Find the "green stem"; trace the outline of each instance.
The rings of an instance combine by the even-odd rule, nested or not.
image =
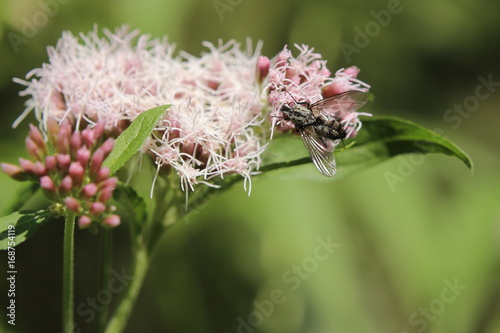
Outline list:
[[[111,257],[113,238],[112,229],[104,228],[101,234],[100,244],[101,266],[101,280],[100,282],[101,286],[101,290],[105,290],[109,289],[109,285],[111,270]],[[109,315],[110,309],[110,303],[103,305],[103,309],[99,316],[99,323],[98,332],[104,332]]]
[[[143,245],[136,248],[133,272],[133,278],[130,283],[126,288],[122,299],[112,318],[106,328],[105,333],[118,333],[123,331],[131,312],[136,299],[138,295],[148,269],[150,259],[147,252],[146,247]]]
[[[63,274],[63,331],[67,333],[72,333],[74,332],[73,328],[74,324],[73,318],[74,304],[73,292],[74,286],[74,240],[75,214],[69,208],[66,213],[65,229],[64,233]]]
[[[171,211],[176,211],[175,202],[177,196],[168,193],[168,187],[159,187],[155,193],[156,203],[151,223],[151,228],[145,233],[150,236],[144,238],[142,234],[138,235],[133,235],[132,239],[133,245],[132,249],[134,257],[133,262],[133,279],[124,291],[123,296],[118,306],[106,328],[105,333],[119,333],[123,331],[126,325],[147,273],[152,258],[158,246],[163,235],[168,228],[167,226],[171,224],[178,216]]]

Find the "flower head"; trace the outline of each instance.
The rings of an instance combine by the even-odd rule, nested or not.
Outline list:
[[[101,166],[104,160],[110,152],[114,143],[112,138],[100,145],[103,125],[99,124],[93,128],[88,127],[82,132],[74,131],[67,120],[58,125],[54,119],[48,119],[48,142],[44,141],[43,136],[37,127],[30,125],[30,132],[25,144],[33,160],[20,159],[20,166],[2,163],[2,170],[17,180],[27,180],[38,181],[44,193],[48,198],[56,203],[62,204],[80,216],[79,223],[80,227],[87,227],[94,221],[99,222],[106,226],[115,226],[119,224],[119,217],[113,214],[114,207],[109,205],[108,201],[117,183],[117,178],[109,178],[110,171],[107,167]],[[92,140],[81,140],[82,136]],[[107,223],[110,219],[114,223]]]
[[[281,105],[285,104],[292,105],[298,102],[311,104],[325,98],[351,90],[367,92],[370,86],[356,78],[359,72],[358,68],[353,66],[346,69],[341,69],[336,72],[334,77],[330,77],[331,73],[326,66],[326,60],[323,60],[320,54],[314,53],[314,49],[304,45],[294,45],[299,51],[298,57],[293,57],[291,51],[286,47],[273,59],[269,73],[266,87],[263,92],[263,98],[267,97],[267,101],[272,108],[271,116],[273,120],[273,126],[278,125],[278,130],[287,131],[295,129],[293,123],[283,120],[280,111]],[[328,115],[339,119],[346,129],[347,137],[354,136],[362,125],[358,118],[361,113],[355,112],[347,112],[340,114]]]
[[[259,76],[265,75],[265,61],[259,61],[260,43],[253,52],[249,40],[245,50],[235,41],[217,44],[203,43],[207,50],[200,58],[181,51],[178,56],[174,56],[174,46],[165,39],[153,39],[134,30],[130,32],[126,26],[113,32],[104,29],[104,37],[99,37],[96,29],[88,34],[80,34],[79,39],[66,31],[55,47],[49,49],[49,63],[28,73],[26,79],[31,81],[15,80],[27,87],[21,94],[30,96],[24,115],[34,109],[37,118],[47,126],[47,119],[67,120],[77,126],[82,123],[101,124],[108,133],[119,133],[141,113],[155,106],[168,104],[172,106],[158,124],[155,133],[141,151],[150,153],[160,170],[172,170],[179,175],[184,190],[192,189],[198,183],[209,184],[211,178],[232,173],[240,174],[248,180],[258,167],[263,146],[262,139],[257,133],[264,118],[260,115],[264,104],[260,99]],[[88,153],[82,150],[77,160],[86,161]],[[72,144],[64,141],[57,144],[63,149]],[[85,142],[83,131],[81,140]]]

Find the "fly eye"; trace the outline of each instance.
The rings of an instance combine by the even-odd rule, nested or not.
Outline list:
[[[289,105],[285,104],[283,104],[280,109],[280,112],[289,112],[291,111],[291,107]]]

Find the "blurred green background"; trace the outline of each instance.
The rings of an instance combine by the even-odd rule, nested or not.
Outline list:
[[[17,95],[21,87],[11,81],[47,61],[46,46],[55,44],[63,30],[88,32],[95,25],[111,28],[126,23],[156,37],[167,35],[179,48],[198,55],[203,49],[200,42],[234,39],[244,42],[246,37],[264,41],[263,53],[272,58],[286,44],[303,43],[311,45],[327,59],[331,72],[354,64],[362,69],[359,78],[371,85],[377,99],[363,110],[382,115],[396,115],[440,131],[467,151],[476,164],[473,176],[459,160],[445,156],[401,157],[337,182],[323,183],[268,177],[255,181],[249,198],[240,185],[219,196],[186,223],[179,223],[167,234],[156,256],[129,323],[127,332],[287,332],[397,332],[500,332],[500,163],[498,136],[500,97],[498,84],[491,86],[487,97],[472,105],[481,78],[500,83],[500,2],[483,0],[355,1],[175,0],[167,1],[141,0],[4,0],[0,2],[0,103],[3,117],[0,126],[0,160],[14,163],[19,155],[26,156],[23,143],[32,115],[15,131],[10,126],[23,109],[24,99]],[[1,332],[60,332],[61,306],[62,221],[54,221],[44,226],[32,239],[17,248],[17,326],[6,325],[6,316],[1,317]],[[88,311],[90,300],[98,295],[98,242],[96,236],[78,230],[76,242],[76,304]],[[115,268],[118,273],[127,268],[129,245],[126,228],[119,228],[115,240]],[[87,312],[81,311],[75,316],[80,332],[96,332],[96,323]],[[0,199],[3,203],[19,185],[0,173]],[[23,28],[37,22],[36,32],[15,47],[8,36],[23,36]],[[324,252],[318,239],[337,243],[332,253]],[[2,306],[7,306],[5,278],[0,279]],[[464,112],[446,111],[465,103]],[[34,200],[30,207],[43,207],[43,200]],[[400,177],[395,184],[386,180],[396,175]],[[2,252],[0,267],[5,267],[6,257]],[[309,164],[307,172],[318,172]]]

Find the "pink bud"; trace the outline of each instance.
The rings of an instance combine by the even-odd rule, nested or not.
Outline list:
[[[71,135],[70,144],[71,149],[73,152],[79,150],[81,147],[81,133],[77,131],[76,131]]]
[[[97,185],[93,183],[91,183],[86,185],[85,185],[82,190],[81,194],[84,198],[88,198],[92,197],[97,194],[98,189]]]
[[[83,181],[84,172],[84,168],[81,166],[79,162],[73,162],[69,167],[69,174],[71,177],[73,181],[73,187],[78,188],[82,185]]]
[[[323,98],[327,98],[341,93],[345,92],[345,88],[341,87],[337,82],[333,82],[322,89],[322,94]]]
[[[34,164],[33,169],[33,174],[34,172],[35,176],[40,177],[46,174],[47,169],[46,169],[45,165],[38,161],[37,160]]]
[[[109,227],[115,227],[119,225],[120,223],[120,218],[119,216],[115,214],[111,214],[103,220],[103,225]]]
[[[98,172],[94,179],[95,183],[99,183],[107,179],[110,175],[110,169],[107,167],[102,167]]]
[[[93,137],[93,141],[94,143],[99,140],[102,136],[104,132],[105,127],[105,123],[104,122],[100,122],[96,124],[92,130]]]
[[[344,71],[344,73],[352,77],[352,78],[356,78],[360,70],[359,68],[355,66],[353,66],[346,68]]]
[[[98,197],[98,201],[102,202],[103,203],[107,202],[112,196],[114,189],[115,188],[113,188],[108,187],[101,190]]]
[[[43,154],[43,150],[42,152],[37,145],[31,138],[27,137],[25,141],[26,145],[26,148],[31,157],[36,160],[41,160]]]
[[[23,158],[19,158],[20,166],[26,172],[32,174],[34,173],[34,163],[31,161]]]
[[[3,172],[7,174],[9,176],[16,180],[25,180],[27,175],[21,167],[8,163],[1,163],[1,167]]]
[[[90,209],[89,210],[92,215],[97,217],[98,216],[106,210],[106,206],[104,203],[100,202],[95,202],[90,205]]]
[[[51,117],[49,117],[46,122],[47,130],[50,142],[51,142],[54,146],[57,141],[57,139],[59,131],[59,126],[57,120]]]
[[[29,136],[38,147],[41,150],[45,153],[46,153],[46,145],[42,135],[39,129],[35,126],[31,124],[29,124],[30,128]]]
[[[64,126],[61,124],[55,147],[58,152],[64,154],[68,154],[70,146],[71,128],[66,120],[63,124],[68,124],[68,125]]]
[[[47,175],[40,178],[40,184],[43,190],[46,190],[44,191],[55,193],[56,188],[54,183],[52,179]]]
[[[270,66],[270,62],[269,58],[264,56],[260,56],[258,60],[257,67],[257,80],[260,84],[266,78],[269,72]]]
[[[88,162],[90,159],[91,153],[89,149],[85,146],[84,146],[79,149],[78,150],[76,154],[76,160],[83,166],[87,166]]]
[[[81,229],[82,229],[86,228],[90,226],[92,222],[92,219],[89,217],[85,215],[82,215],[78,220],[78,224]]]
[[[73,197],[68,197],[64,199],[64,202],[69,209],[76,213],[80,212],[81,208],[79,201]]]
[[[64,171],[68,170],[68,166],[69,167],[71,162],[71,158],[70,155],[66,154],[57,154],[56,156],[57,166],[59,170]]]
[[[108,138],[100,147],[104,152],[106,158],[112,150],[114,146],[115,142],[113,138]]]
[[[114,177],[104,180],[101,184],[100,183],[101,189],[106,189],[108,188],[114,190],[118,182],[118,178]]]
[[[93,154],[90,165],[89,173],[91,177],[97,174],[104,160],[105,155],[104,151],[100,148],[98,148]]]
[[[91,129],[89,128],[85,128],[81,133],[81,138],[83,143],[88,149],[92,148],[94,141],[93,133]]]
[[[65,194],[69,193],[73,187],[73,179],[68,175],[62,179],[62,180],[59,187],[60,193],[64,195]]]
[[[57,165],[57,161],[55,156],[51,155],[52,156],[47,156],[45,159],[45,165],[47,169],[48,172],[52,172],[56,170]]]

